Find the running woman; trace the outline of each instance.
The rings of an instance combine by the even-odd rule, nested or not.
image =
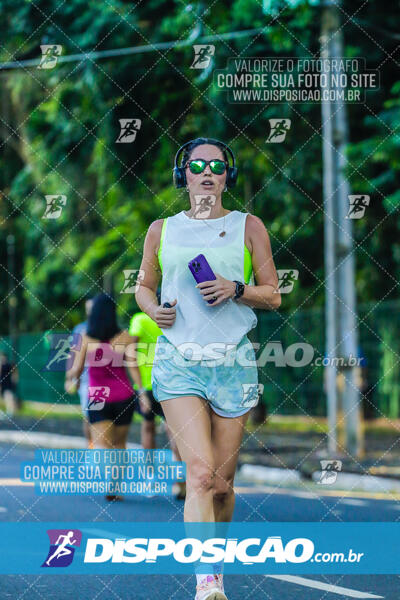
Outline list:
[[[138,345],[138,358],[143,355],[141,360],[137,360],[143,387],[141,391],[149,398],[150,411],[142,413],[143,419],[141,427],[141,443],[144,449],[155,449],[155,415],[164,416],[160,404],[155,399],[152,393],[151,374],[153,364],[155,347],[157,339],[163,333],[158,326],[146,313],[138,312],[131,319],[128,330],[134,344]],[[143,354],[141,348],[145,348]]]
[[[83,418],[83,432],[89,449],[93,449],[93,445],[90,433],[90,426],[88,418],[89,387],[88,369],[84,368],[80,377],[78,391]],[[82,335],[86,333],[87,327],[87,320],[76,325],[72,331],[72,335]],[[92,306],[92,299],[87,299],[85,302],[85,307],[86,317],[88,318],[90,314]],[[66,379],[64,388],[67,393],[73,392],[74,388],[70,389],[70,380]]]
[[[162,406],[169,427],[175,437],[182,460],[186,462],[187,492],[184,509],[184,522],[231,522],[234,506],[234,477],[240,445],[250,409],[258,403],[258,383],[255,352],[246,334],[258,323],[253,308],[271,310],[280,307],[277,276],[268,234],[262,221],[249,213],[225,209],[222,204],[222,192],[235,184],[237,173],[232,152],[226,145],[216,140],[198,138],[182,146],[175,159],[174,179],[176,187],[185,187],[189,194],[190,209],[152,223],[146,235],[141,268],[145,274],[136,293],[137,304],[159,325],[163,333],[158,339],[152,375],[153,393]],[[214,573],[197,574],[196,600],[225,600],[221,565],[214,565]],[[200,253],[204,254],[216,278],[196,284],[187,264]],[[161,305],[156,301],[156,289],[162,276]],[[189,345],[195,353],[188,358],[185,353]],[[220,353],[224,349],[223,362],[214,360]],[[182,150],[183,154],[180,168],[177,159]],[[228,154],[234,163],[230,167]]]
[[[0,392],[5,404],[5,407],[7,415],[14,416],[18,409],[17,390],[18,373],[17,368],[8,358],[7,354],[4,352],[0,352]]]
[[[132,352],[127,350],[133,348],[133,340],[127,331],[121,330],[117,323],[115,302],[109,295],[102,293],[95,296],[88,320],[87,331],[81,338],[81,345],[71,368],[65,375],[70,385],[78,380],[82,373],[87,358],[89,381],[89,391],[88,416],[94,448],[112,449],[125,449],[129,429],[134,412],[136,396],[128,372],[139,389],[143,389],[141,376],[137,366],[132,365]],[[144,412],[150,409],[149,398],[140,391],[139,396],[140,407]],[[107,495],[105,500],[112,501],[122,499],[115,495]],[[123,366],[126,361],[127,367]]]

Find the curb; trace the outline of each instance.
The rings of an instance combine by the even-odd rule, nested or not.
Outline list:
[[[368,491],[385,493],[396,492],[400,492],[400,481],[391,478],[379,477],[368,475],[361,475],[350,473],[338,472],[335,483],[320,485],[321,489],[330,490]],[[240,469],[238,473],[242,478],[261,483],[270,484],[272,483],[277,484],[310,483],[310,480],[302,476],[301,472],[291,469],[285,469],[255,465],[243,465]],[[321,471],[315,471],[312,475],[312,482],[317,484],[321,477]]]
[[[281,483],[285,484],[298,483],[303,480],[300,471],[292,469],[288,469],[250,464],[244,464],[239,470],[238,474],[245,479],[251,479],[260,483]]]

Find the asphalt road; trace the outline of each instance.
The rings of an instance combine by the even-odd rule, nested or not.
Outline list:
[[[183,503],[172,498],[160,497],[142,498],[130,496],[122,502],[111,504],[105,502],[101,496],[37,496],[32,486],[22,486],[18,480],[21,461],[34,460],[33,449],[2,445],[0,449],[0,521],[85,521],[90,522],[183,521]],[[301,487],[289,489],[253,485],[236,479],[237,492],[234,521],[261,521],[284,522],[293,521],[352,522],[397,521],[400,516],[400,502],[393,499],[379,499],[373,494],[344,496],[339,492],[329,495],[311,493]],[[46,600],[50,599],[65,600],[86,598],[96,600],[189,600],[194,598],[195,577],[185,575],[121,576],[45,575],[1,575],[0,599]],[[307,575],[301,576],[256,576],[230,575],[226,577],[225,588],[229,600],[292,600],[302,598],[309,600],[329,600],[337,598],[384,598],[388,600],[399,600],[400,576],[356,575]]]

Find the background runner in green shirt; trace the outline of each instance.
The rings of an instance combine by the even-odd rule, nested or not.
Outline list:
[[[156,323],[144,312],[138,312],[131,318],[129,329],[129,333],[134,339],[134,343],[147,344],[142,348],[137,348],[137,352],[145,355],[142,357],[138,357],[138,364],[144,390],[146,390],[148,396],[151,403],[151,407],[150,411],[145,413],[141,410],[139,404],[136,408],[143,417],[141,428],[141,443],[144,449],[155,449],[155,414],[164,417],[161,403],[157,402],[152,393],[151,374],[155,352],[155,346],[157,339],[162,332]],[[169,429],[165,423],[167,433],[172,451],[174,452],[175,460],[181,460],[177,447]],[[185,496],[185,482],[177,482],[176,487],[176,497],[183,500]],[[137,388],[136,383],[133,387]]]
[[[144,312],[138,312],[131,318],[129,329],[129,334],[133,337],[137,337],[139,342],[142,343],[148,344],[147,348],[138,348],[138,351],[147,356],[145,364],[140,364],[139,369],[143,387],[150,392],[152,388],[151,379],[151,374],[154,358],[156,339],[163,333],[156,323]]]

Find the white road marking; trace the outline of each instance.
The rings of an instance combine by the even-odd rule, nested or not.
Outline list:
[[[343,498],[338,501],[342,504],[352,505],[357,506],[366,506],[367,504],[368,503],[364,500],[352,498]]]
[[[239,494],[246,494],[250,495],[255,494],[265,494],[270,493],[271,495],[276,494],[294,496],[302,498],[312,499],[315,500],[320,498],[320,494],[312,491],[309,492],[305,491],[301,491],[290,488],[276,488],[268,486],[261,485],[243,486],[239,485],[235,485],[234,488],[235,492]]]
[[[315,500],[319,499],[319,496],[315,493],[303,491],[294,491],[296,492],[292,492],[291,495],[296,497],[310,499]]]
[[[35,483],[31,482],[24,482],[17,478],[1,478],[0,481],[0,486],[10,486],[8,487],[15,486],[24,486],[28,487],[29,486],[33,487]]]
[[[385,597],[368,593],[330,584],[297,576],[289,575],[265,575],[265,577],[273,578],[321,590],[342,595],[346,595],[353,598],[383,598]]]
[[[390,493],[390,498],[388,493],[359,491],[337,490],[331,490],[323,489],[322,491],[321,487],[317,490],[310,490],[310,493],[319,498],[323,497],[342,498],[361,498],[379,500],[387,502],[400,501],[400,494],[395,492]],[[239,494],[255,494],[286,495],[291,495],[299,488],[282,488],[264,485],[255,485],[245,486],[240,484],[239,477],[238,482],[234,489]],[[326,488],[330,486],[322,486]]]

